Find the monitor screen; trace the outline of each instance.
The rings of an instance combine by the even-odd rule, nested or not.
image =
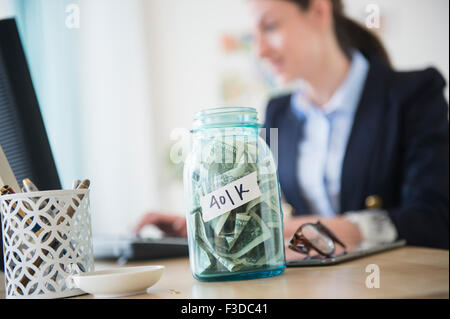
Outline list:
[[[16,23],[14,19],[0,20],[0,144],[19,184],[27,177],[41,190],[60,189],[61,186],[37,99],[32,82],[30,73]],[[3,256],[0,259],[3,268]],[[3,246],[0,252],[3,254]]]

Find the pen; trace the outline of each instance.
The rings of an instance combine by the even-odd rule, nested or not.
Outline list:
[[[78,179],[77,179],[73,181],[72,189],[75,189],[73,190],[77,189],[78,185],[82,182]]]
[[[23,183],[23,188],[25,191],[26,192],[35,192],[39,191],[39,190],[35,185],[29,178],[25,178],[22,183]]]
[[[83,189],[88,189],[90,185],[90,180],[88,179],[86,179],[79,183],[76,189],[78,190]],[[67,210],[67,215],[69,215],[69,217],[73,217],[73,215],[75,212],[74,208],[71,206],[69,206]],[[80,201],[84,198],[84,194],[80,194],[76,196],[80,199]],[[58,219],[57,223],[58,225],[64,220],[63,217],[62,217]],[[72,199],[72,200],[76,207],[78,207],[79,203],[74,199]]]
[[[86,179],[77,185],[77,190],[84,189],[88,189],[90,185],[90,180],[88,179]],[[69,206],[67,213],[70,217],[72,217],[75,211],[74,210],[72,207],[73,206]],[[82,194],[78,194],[80,195],[77,195],[80,200],[81,201],[84,197],[84,195]],[[73,202],[77,207],[78,205],[78,204],[74,199]]]

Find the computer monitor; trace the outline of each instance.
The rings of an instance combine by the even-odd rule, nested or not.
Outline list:
[[[19,184],[25,178],[31,179],[40,190],[60,189],[61,185],[45,128],[23,48],[15,20],[11,19],[0,20],[0,144]],[[1,250],[0,263],[3,271],[3,243],[0,239]]]

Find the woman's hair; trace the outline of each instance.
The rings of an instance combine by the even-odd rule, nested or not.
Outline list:
[[[339,45],[346,55],[349,56],[352,49],[357,49],[367,56],[373,55],[377,55],[384,59],[387,64],[391,66],[389,56],[383,44],[377,36],[366,28],[355,21],[349,18],[344,14],[343,5],[341,0],[330,0],[333,7],[333,16],[336,35]],[[297,4],[302,10],[306,10],[309,8],[311,0],[284,0]]]

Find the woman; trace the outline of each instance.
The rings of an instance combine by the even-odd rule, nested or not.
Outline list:
[[[267,106],[265,128],[278,128],[278,166],[280,183],[285,199],[294,208],[294,216],[285,218],[285,236],[291,236],[301,224],[319,220],[334,232],[347,246],[354,247],[366,242],[383,242],[403,238],[411,245],[448,248],[448,183],[449,179],[448,164],[448,106],[443,95],[445,83],[441,75],[434,69],[414,72],[395,72],[390,65],[388,55],[377,38],[361,26],[344,16],[341,0],[249,0],[254,21],[254,35],[259,56],[270,64],[277,76],[284,82],[298,81],[298,89],[291,94],[272,99]],[[150,213],[143,218],[137,230],[148,224],[155,224],[170,236],[178,235],[186,236],[185,218],[155,213]]]

